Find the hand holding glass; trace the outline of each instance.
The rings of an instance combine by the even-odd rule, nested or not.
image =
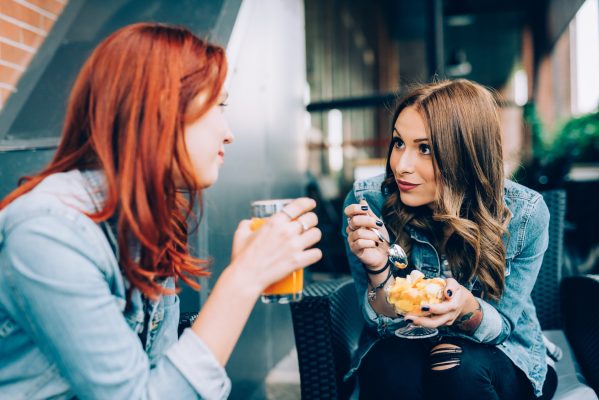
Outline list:
[[[303,268],[293,272],[284,278],[266,288],[261,297],[262,303],[271,303],[286,304],[292,302],[298,301],[302,299],[303,283]],[[267,218],[282,210],[284,206],[291,202],[293,199],[274,199],[257,201],[251,203],[252,215],[251,226],[251,230],[256,231],[266,222]]]

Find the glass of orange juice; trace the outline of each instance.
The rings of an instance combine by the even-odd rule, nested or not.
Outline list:
[[[292,302],[298,301],[302,299],[303,283],[303,268],[293,272],[279,281],[266,288],[261,297],[262,303],[271,303],[286,304]],[[292,199],[273,199],[269,200],[264,200],[256,201],[251,203],[252,216],[251,227],[252,230],[257,230],[265,223],[267,218],[280,211],[284,206],[292,201]]]

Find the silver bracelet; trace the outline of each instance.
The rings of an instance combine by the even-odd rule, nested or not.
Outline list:
[[[381,283],[375,287],[374,286],[370,289],[368,290],[367,297],[370,302],[375,301],[377,297],[376,294],[377,290],[378,290],[384,287],[384,286],[388,281],[392,275],[391,267],[390,269],[389,267],[389,271],[387,276],[385,280]]]

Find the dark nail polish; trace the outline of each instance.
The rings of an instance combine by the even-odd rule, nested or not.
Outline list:
[[[379,220],[377,220],[376,223],[377,226],[381,227],[383,226],[383,222]]]
[[[361,205],[361,209],[364,211],[367,211],[368,210],[368,206],[363,205],[362,207]]]
[[[409,319],[405,319],[405,322],[408,323],[413,323],[413,320]]]
[[[452,290],[448,289],[447,292],[448,297],[451,297],[453,293]]]
[[[377,243],[376,241],[375,244],[378,248],[379,244],[378,241]]]
[[[429,306],[422,306],[421,309],[422,311],[426,312],[430,310]]]

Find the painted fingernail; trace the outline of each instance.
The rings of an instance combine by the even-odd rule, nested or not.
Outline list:
[[[405,322],[407,323],[411,323],[414,321],[411,319],[405,319]]]
[[[363,211],[367,211],[368,210],[368,206],[364,205],[362,206],[361,207],[361,208]]]
[[[451,297],[453,293],[451,289],[448,289],[447,292],[448,297]]]
[[[383,226],[383,222],[379,220],[377,220],[376,223],[377,226],[381,227]]]
[[[375,244],[378,248],[379,244],[378,241],[377,243],[376,241]]]
[[[429,306],[423,306],[422,305],[421,310],[426,312],[430,310]]]

